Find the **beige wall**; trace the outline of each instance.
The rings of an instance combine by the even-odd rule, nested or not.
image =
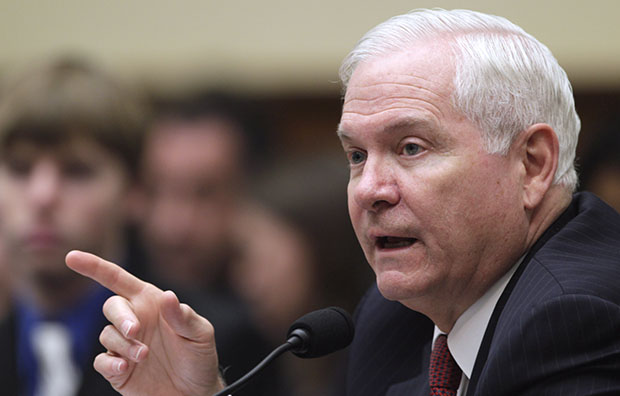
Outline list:
[[[339,63],[360,36],[371,27],[393,15],[419,7],[469,8],[506,16],[546,43],[557,56],[577,88],[620,89],[620,0],[520,0],[416,1],[394,0],[311,0],[306,1],[264,0],[225,1],[203,0],[0,0],[0,71],[10,71],[49,55],[67,51],[87,54],[112,69],[162,89],[183,88],[197,82],[224,87],[268,93],[292,91],[336,91],[337,70]]]

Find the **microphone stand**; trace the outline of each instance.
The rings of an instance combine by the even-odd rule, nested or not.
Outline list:
[[[260,372],[279,356],[288,351],[296,348],[302,345],[304,341],[303,338],[296,334],[293,334],[286,342],[275,349],[257,365],[253,369],[233,383],[212,396],[231,396],[233,392],[237,391],[246,385],[247,381]]]
[[[319,357],[343,348],[350,344],[354,334],[353,322],[349,314],[341,308],[329,307],[306,314],[293,323],[287,334],[287,341],[274,350],[255,367],[245,375],[213,396],[232,396],[232,393],[238,390],[276,358],[285,352],[291,351],[299,357],[306,358]]]

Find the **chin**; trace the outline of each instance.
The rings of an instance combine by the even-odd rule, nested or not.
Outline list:
[[[64,262],[66,252],[55,249],[50,249],[46,250],[33,250],[24,252],[19,260],[23,265],[40,272],[56,272],[60,270],[67,269]]]
[[[409,300],[423,294],[425,287],[419,282],[420,278],[412,279],[411,275],[406,275],[397,271],[384,271],[377,275],[376,279],[378,288],[380,292],[386,299],[394,301],[400,301]]]

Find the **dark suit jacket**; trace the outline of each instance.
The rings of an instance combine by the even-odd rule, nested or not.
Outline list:
[[[620,215],[590,193],[578,193],[568,208],[533,246],[500,297],[484,336],[475,364],[467,395],[620,395]],[[347,380],[347,396],[412,396],[429,394],[428,371],[433,324],[427,317],[383,298],[375,286],[365,296],[356,313],[356,334],[351,349]]]

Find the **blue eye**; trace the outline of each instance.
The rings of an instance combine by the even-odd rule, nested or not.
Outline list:
[[[364,161],[366,157],[366,156],[363,152],[359,151],[352,151],[350,155],[350,163],[353,164],[358,164]]]
[[[414,143],[408,143],[404,146],[403,151],[404,155],[408,155],[412,156],[417,154],[420,152],[421,148],[420,146]]]

